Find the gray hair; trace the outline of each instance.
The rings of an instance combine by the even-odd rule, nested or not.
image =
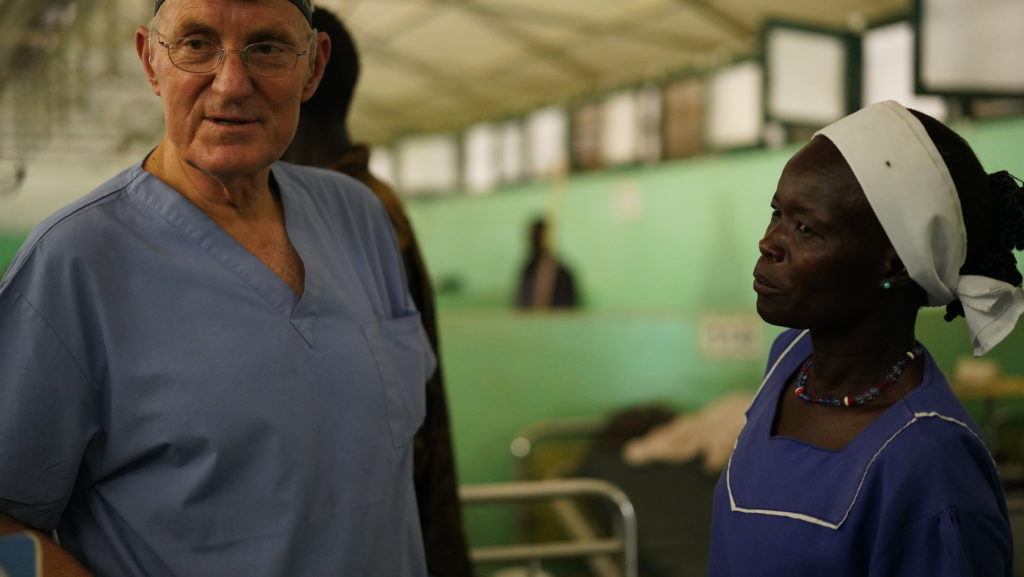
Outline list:
[[[147,24],[148,34],[148,41],[150,50],[149,57],[151,62],[155,51],[154,45],[157,37],[157,28],[161,21],[161,17],[164,6],[167,2],[160,2],[157,7],[156,12]],[[305,31],[311,43],[317,32],[309,21],[305,21]],[[310,69],[313,69],[317,52],[317,45],[314,43],[310,52]],[[288,0],[292,2],[300,2],[306,5],[312,10],[312,0]]]
[[[154,43],[155,44],[157,36],[157,28],[160,23],[163,5],[161,5],[153,16],[149,21],[147,25],[148,33],[147,41],[149,45],[149,61],[152,62],[155,49]]]
[[[160,22],[163,9],[166,2],[161,2],[153,16],[148,23],[147,26],[150,38],[155,37],[156,29]],[[315,30],[310,22],[306,20],[306,25],[305,30],[308,36],[312,36],[315,32]],[[294,0],[307,5],[312,9],[312,0]]]

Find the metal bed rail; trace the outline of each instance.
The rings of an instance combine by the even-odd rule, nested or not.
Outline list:
[[[460,486],[460,498],[465,505],[503,503],[523,503],[551,499],[556,501],[574,497],[599,497],[611,502],[617,511],[613,527],[613,537],[605,538],[589,535],[583,539],[568,541],[506,545],[472,548],[471,559],[475,562],[529,562],[537,568],[541,560],[549,559],[588,558],[595,555],[617,555],[621,562],[621,576],[626,577],[638,577],[636,516],[631,501],[618,487],[606,481],[595,479],[556,479],[549,480],[467,485]]]
[[[577,419],[565,419],[539,422],[528,426],[521,430],[510,444],[510,450],[514,460],[514,471],[517,480],[526,480],[531,478],[528,460],[539,445],[558,440],[589,440],[605,423],[605,418],[581,418]]]

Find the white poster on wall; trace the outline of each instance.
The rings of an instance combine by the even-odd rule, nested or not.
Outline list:
[[[400,141],[397,148],[398,154],[399,183],[403,193],[411,194],[436,193],[455,189],[458,183],[457,164],[457,148],[455,140],[450,134],[409,137]]]
[[[625,90],[611,94],[603,101],[601,109],[601,157],[604,164],[610,166],[629,164],[636,160],[638,147],[638,119],[636,95],[633,90]]]
[[[498,153],[499,157],[499,169],[501,183],[515,183],[523,179],[524,173],[524,147],[522,123],[518,120],[510,120],[501,124],[499,131]]]
[[[763,127],[762,94],[762,70],[759,64],[753,61],[747,61],[724,68],[713,74],[708,85],[708,107],[706,131],[707,141],[713,148],[732,148],[757,145],[760,141]]]
[[[768,114],[773,120],[813,126],[824,126],[846,115],[846,101],[847,49],[843,39],[833,34],[800,30],[777,26],[767,29],[766,50],[768,85]]]
[[[980,92],[1024,94],[1024,60],[1021,56],[1024,21],[1024,0],[921,0],[921,33],[920,76],[925,89],[938,91],[978,93]]]
[[[383,147],[375,147],[371,149],[368,169],[373,176],[394,188],[398,188],[398,182],[396,178],[395,162],[393,153],[389,148]]]
[[[473,194],[482,194],[492,191],[501,180],[501,171],[499,155],[500,135],[497,127],[490,123],[480,123],[470,127],[465,133],[463,143],[463,181],[467,191]]]
[[[907,107],[915,109],[930,115],[940,120],[944,120],[947,113],[945,102],[942,97],[915,95],[913,66],[914,54],[914,33],[910,23],[901,22],[872,29],[865,34],[862,46],[863,79],[862,88],[862,102],[864,106],[886,100],[895,100]]]
[[[535,178],[545,178],[564,173],[568,167],[568,121],[566,112],[563,108],[556,106],[551,106],[534,111],[530,114],[527,121],[528,141],[528,157],[530,161],[530,174]]]

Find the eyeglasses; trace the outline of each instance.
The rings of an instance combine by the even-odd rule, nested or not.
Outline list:
[[[278,77],[286,75],[294,69],[300,56],[310,53],[311,48],[301,51],[291,45],[275,41],[263,41],[250,44],[240,49],[229,49],[218,46],[208,40],[198,37],[183,37],[167,42],[158,39],[158,44],[166,48],[171,62],[175,67],[187,72],[200,74],[213,72],[219,68],[224,61],[227,52],[238,52],[251,75],[259,77]],[[315,32],[310,41],[315,37]]]

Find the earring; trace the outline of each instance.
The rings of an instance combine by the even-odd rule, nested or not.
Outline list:
[[[884,290],[888,290],[892,289],[893,285],[891,281],[892,280],[886,279],[881,283],[881,288]]]

